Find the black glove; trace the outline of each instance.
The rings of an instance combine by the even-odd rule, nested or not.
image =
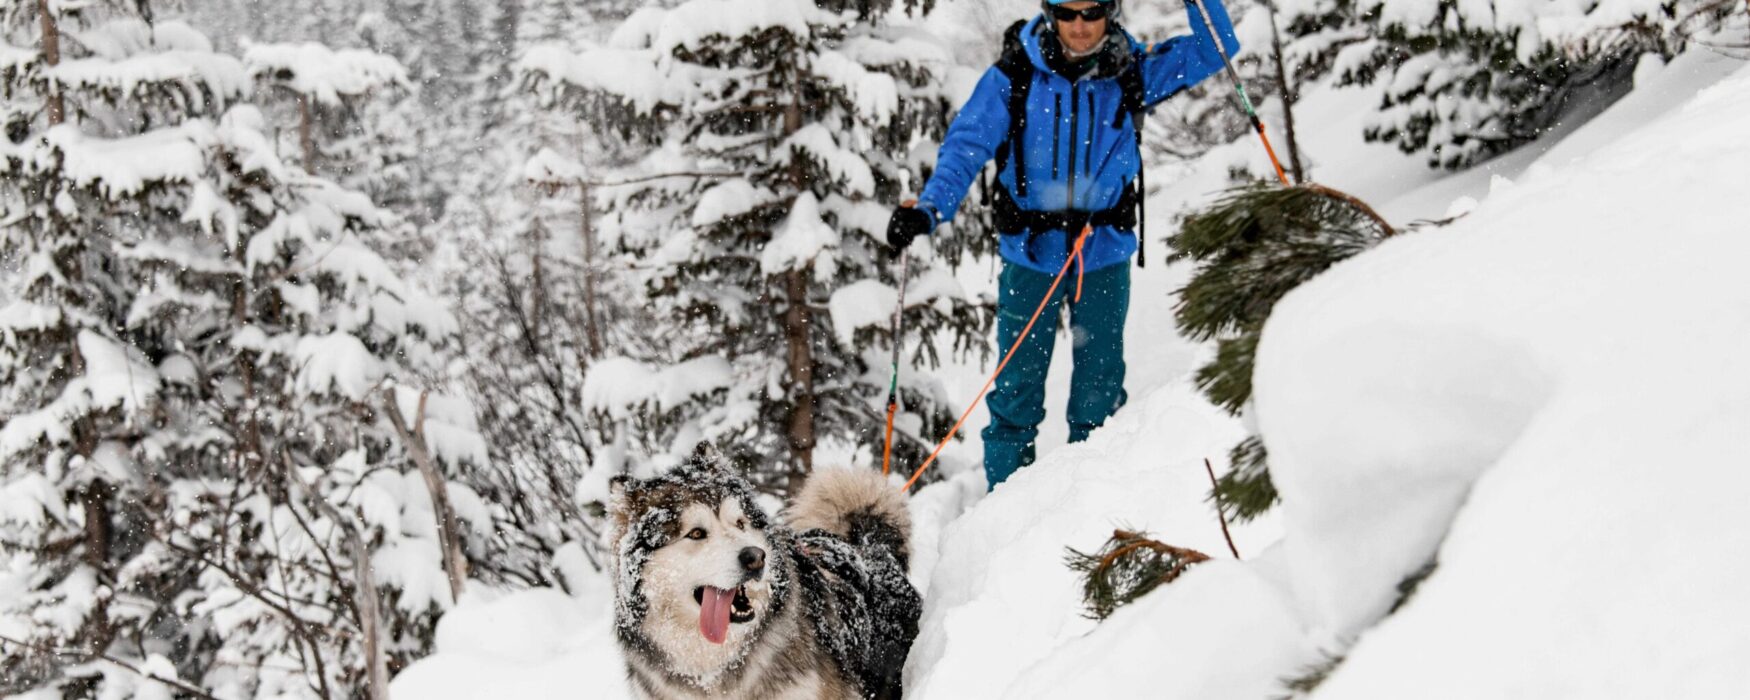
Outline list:
[[[901,207],[896,209],[890,219],[887,231],[886,238],[892,254],[895,258],[917,237],[931,232],[932,216],[925,210],[915,207]]]

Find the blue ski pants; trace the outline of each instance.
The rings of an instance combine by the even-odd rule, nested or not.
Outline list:
[[[1067,410],[1070,443],[1082,441],[1126,402],[1123,333],[1130,296],[1130,268],[1125,262],[1107,266],[1083,275],[1081,301],[1076,303],[1076,270],[1070,269],[1025,340],[1018,337],[1053,282],[1053,277],[1005,260],[999,280],[997,330],[999,358],[1005,355],[1019,338],[1022,345],[998,379],[988,401],[991,423],[982,431],[986,477],[992,489],[1020,468],[1034,462],[1037,427],[1045,416],[1045,385],[1063,305],[1069,305],[1073,368]]]

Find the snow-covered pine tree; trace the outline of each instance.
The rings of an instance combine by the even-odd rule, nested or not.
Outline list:
[[[176,259],[141,260],[136,273],[155,299],[138,307],[131,324],[151,331],[191,379],[168,404],[181,439],[165,447],[167,461],[201,470],[165,492],[167,518],[153,535],[164,556],[188,562],[196,583],[174,600],[190,626],[196,657],[184,661],[203,686],[240,695],[322,696],[377,693],[389,667],[428,652],[436,616],[452,602],[443,566],[450,546],[439,527],[442,503],[456,504],[483,542],[492,518],[467,487],[451,481],[439,494],[413,462],[422,456],[453,465],[484,460],[484,447],[465,408],[417,389],[439,374],[457,326],[442,305],[405,282],[379,253],[395,218],[364,195],[310,175],[278,158],[261,112],[245,105],[229,111],[207,139],[210,168],[186,195],[183,228],[162,231],[160,245],[178,251]],[[391,411],[418,437],[417,445],[397,432]]]
[[[297,162],[309,173],[331,176],[344,186],[364,192],[385,205],[390,195],[408,191],[411,130],[405,114],[391,110],[412,87],[405,68],[395,58],[363,49],[334,49],[322,44],[309,42],[293,44],[248,43],[243,54],[248,69],[282,117],[275,121],[285,126],[277,130],[298,155]]]
[[[204,174],[208,118],[247,92],[248,82],[239,61],[213,53],[207,39],[180,22],[148,22],[147,5],[11,2],[0,5],[0,89],[7,97],[6,138],[0,142],[0,249],[9,257],[0,310],[0,540],[9,594],[0,598],[0,626],[25,636],[6,640],[0,692],[45,686],[75,697],[126,693],[136,684],[155,685],[116,667],[90,663],[104,654],[161,669],[182,637],[148,633],[178,616],[154,593],[159,582],[180,576],[149,544],[165,492],[185,466],[164,461],[165,449],[180,438],[167,430],[163,394],[187,377],[151,334],[130,323],[148,293],[130,273],[142,258],[174,258],[179,251],[156,244],[155,231],[179,227],[189,185]],[[163,639],[163,645],[144,646],[143,639]]]
[[[389,204],[432,237],[442,234],[432,228],[455,198],[474,197],[472,187],[481,176],[481,164],[496,141],[518,134],[494,134],[493,121],[503,115],[496,109],[508,92],[510,56],[514,56],[516,28],[527,14],[528,0],[378,0],[362,4],[355,28],[365,47],[396,58],[406,69],[415,93],[404,100],[369,102],[368,110],[391,113],[410,127],[399,137],[399,145],[415,149],[408,154],[413,186],[406,206],[392,200]],[[363,123],[377,126],[379,134],[395,134],[383,128],[385,118],[371,117]]]
[[[1628,3],[1556,5],[1528,2],[1478,4],[1430,0],[1392,4],[1368,0],[1287,0],[1290,23],[1312,65],[1336,70],[1342,83],[1370,84],[1387,81],[1380,111],[1366,127],[1367,139],[1395,144],[1406,153],[1425,153],[1431,166],[1459,169],[1523,145],[1564,122],[1584,120],[1627,93],[1635,66],[1644,54],[1667,58],[1684,50],[1692,39],[1713,37],[1732,9],[1720,0],[1633,0]],[[1357,26],[1367,38],[1355,41]]]
[[[663,341],[660,353],[599,363],[585,390],[587,400],[656,455],[685,455],[700,440],[714,443],[770,490],[787,490],[812,467],[815,447],[825,439],[847,448],[879,447],[888,372],[883,350],[896,287],[882,238],[888,211],[904,195],[905,159],[916,141],[940,126],[946,105],[935,73],[947,54],[924,35],[883,28],[890,3],[817,3],[806,0],[693,0],[669,10],[645,8],[627,18],[607,46],[574,54],[559,47],[534,48],[521,61],[530,86],[573,110],[600,133],[656,147],[623,178],[641,181],[603,192],[610,206],[603,233],[640,261],[649,298],[663,324],[650,333]],[[914,259],[905,325],[923,339],[909,356],[913,368],[933,363],[941,332],[959,349],[981,348],[990,319],[988,306],[966,298],[940,264]],[[948,410],[934,386],[911,372],[902,391],[907,408],[895,449],[904,464],[947,428]]]
[[[441,367],[456,326],[441,306],[402,280],[377,252],[394,217],[367,198],[282,163],[257,109],[229,105],[248,92],[250,81],[242,62],[212,52],[205,38],[187,26],[93,4],[43,17],[16,3],[6,6],[5,90],[33,108],[14,120],[0,149],[0,248],[14,254],[21,274],[7,275],[0,316],[0,529],[7,596],[0,604],[0,625],[31,636],[6,642],[4,690],[45,690],[73,697],[125,696],[156,684],[131,668],[225,695],[292,697],[383,696],[388,668],[428,651],[436,614],[452,601],[443,566],[448,551],[488,543],[497,508],[453,481],[438,500],[426,474],[407,466],[421,458],[451,473],[485,458],[467,406],[419,390]],[[439,500],[470,527],[465,542],[441,542]],[[396,434],[397,415],[417,442]]]
[[[380,48],[404,56],[425,98],[434,90],[460,90],[455,102],[431,106],[445,147],[431,150],[422,159],[434,166],[429,181],[449,195],[430,231],[435,247],[424,268],[447,284],[447,295],[456,300],[464,328],[461,372],[489,441],[490,466],[469,481],[486,499],[506,505],[498,535],[506,541],[484,576],[535,584],[554,583],[554,574],[597,563],[598,531],[590,505],[606,497],[607,468],[596,468],[617,451],[606,445],[580,400],[583,376],[597,357],[631,337],[617,330],[649,327],[623,314],[640,308],[636,291],[614,287],[620,278],[602,264],[607,248],[593,245],[592,210],[580,204],[591,196],[580,180],[578,157],[594,165],[620,158],[600,140],[585,138],[590,127],[568,116],[537,108],[527,93],[505,89],[513,80],[511,57],[536,37],[570,44],[604,37],[608,28],[590,23],[624,17],[636,4],[625,0],[592,0],[588,2],[503,2],[480,10],[489,21],[480,44],[454,49],[475,56],[473,72],[464,76],[430,76],[412,42],[385,41]],[[424,22],[414,13],[398,21],[388,12],[365,33],[374,47],[389,22]]]
[[[585,203],[593,200],[591,178],[582,163],[544,147],[519,167],[517,189],[498,192],[484,202],[464,202],[450,208],[447,222],[462,232],[465,255],[446,264],[468,266],[453,282],[463,312],[466,376],[484,427],[493,435],[491,480],[497,490],[520,493],[511,508],[514,530],[529,539],[530,551],[580,553],[599,566],[600,510],[608,496],[607,479],[619,470],[619,453],[583,405],[584,378],[608,352],[644,354],[649,346],[641,331],[653,325],[639,302],[640,290],[628,286],[614,255],[600,242],[599,212]],[[538,132],[546,120],[532,120]]]

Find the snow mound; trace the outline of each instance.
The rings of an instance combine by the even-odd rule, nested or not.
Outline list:
[[[459,605],[441,618],[437,631],[437,654],[412,665],[391,683],[391,697],[424,700],[478,700],[486,698],[517,698],[521,700],[569,700],[587,688],[586,698],[630,698],[610,618],[613,596],[602,577],[579,579],[600,584],[601,588],[575,591],[575,597],[554,589],[533,589],[503,595],[471,585]]]
[[[1083,613],[1080,580],[1064,563],[1066,546],[1092,552],[1119,527],[1147,530],[1161,540],[1220,557],[1228,552],[1213,508],[1201,500],[1209,488],[1203,459],[1219,457],[1241,438],[1238,423],[1200,397],[1189,384],[1175,382],[1128,406],[1086,442],[1058,450],[1018,473],[944,530],[926,590],[922,631],[910,654],[906,676],[908,696],[930,698],[1007,698],[1040,679],[1009,683],[1096,627]],[[1268,536],[1266,524],[1253,533],[1241,533],[1241,552]],[[1080,682],[1085,668],[1057,682]],[[921,491],[920,500],[942,485]]]
[[[1750,134],[1721,116],[1750,110],[1750,68],[1728,78],[1630,126],[1619,117],[1600,121],[1615,137],[1576,132],[1596,150],[1553,149],[1512,183],[1501,179],[1457,224],[1397,238],[1332,270],[1282,301],[1265,332],[1255,375],[1256,415],[1282,496],[1280,542],[1261,554],[1240,541],[1247,561],[1205,564],[1098,626],[1078,617],[1076,581],[1062,563],[1062,547],[1092,548],[1116,519],[1216,555],[1211,522],[1195,501],[1205,490],[1185,473],[1198,444],[1175,444],[1168,436],[1184,433],[1218,452],[1232,442],[1185,421],[1204,407],[1185,390],[1176,406],[1170,386],[1120,413],[1088,443],[1050,453],[946,528],[906,680],[913,697],[1049,697],[1256,698],[1288,695],[1285,683],[1332,656],[1346,656],[1314,698],[1645,697],[1744,697],[1750,690],[1750,639],[1739,630],[1750,609],[1741,593],[1750,565],[1728,554],[1750,547],[1738,506],[1750,496],[1742,455],[1750,454],[1750,370],[1740,356],[1750,341],[1750,293],[1736,268],[1750,253],[1738,203]],[[1439,564],[1411,597],[1399,588],[1431,562]]]
[[[1743,155],[1750,151],[1750,132],[1717,117],[1750,109],[1750,69],[1742,69],[1673,112],[1568,165],[1540,168],[1486,200],[1466,219],[1449,228],[1393,240],[1285,298],[1264,334],[1256,374],[1258,415],[1283,493],[1289,564],[1314,642],[1341,642],[1362,633],[1393,604],[1397,583],[1438,553],[1439,568],[1401,612],[1364,636],[1318,697],[1741,697],[1750,689],[1750,640],[1735,621],[1750,619],[1750,603],[1741,595],[1750,567],[1739,557],[1717,555],[1750,547],[1738,508],[1750,494],[1742,456],[1750,453],[1750,369],[1743,361],[1750,295],[1736,263],[1750,256],[1739,207]]]

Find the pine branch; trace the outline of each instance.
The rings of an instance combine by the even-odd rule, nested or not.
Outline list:
[[[1397,233],[1377,212],[1358,198],[1318,184],[1295,186],[1256,185],[1230,190],[1212,206],[1188,219],[1179,233],[1169,238],[1175,260],[1193,259],[1200,264],[1194,276],[1179,292],[1180,301],[1175,313],[1179,329],[1190,338],[1218,341],[1215,360],[1197,370],[1196,384],[1213,403],[1238,416],[1252,399],[1253,373],[1262,328],[1276,305],[1286,294],[1337,264]],[[1232,470],[1218,479],[1212,494],[1220,511],[1244,522],[1274,506],[1279,497],[1269,476],[1262,442],[1254,437],[1235,447],[1231,455]]]
[[[22,641],[0,634],[0,642],[9,643],[21,648],[33,650],[52,655],[74,657],[86,662],[97,660],[105,661],[132,672],[146,679],[151,680],[204,700],[218,700],[220,699],[196,687],[175,679],[158,676],[130,663],[104,653],[62,649]]]
[[[1252,435],[1230,450],[1230,470],[1221,476],[1211,496],[1231,511],[1231,517],[1238,522],[1250,521],[1266,512],[1279,501],[1279,496],[1267,468],[1267,453],[1260,438]]]
[[[1104,620],[1118,608],[1133,602],[1159,586],[1174,581],[1190,567],[1211,558],[1198,551],[1173,546],[1148,538],[1146,534],[1118,529],[1100,550],[1090,554],[1067,548],[1066,565],[1084,576],[1084,603],[1089,618]]]

